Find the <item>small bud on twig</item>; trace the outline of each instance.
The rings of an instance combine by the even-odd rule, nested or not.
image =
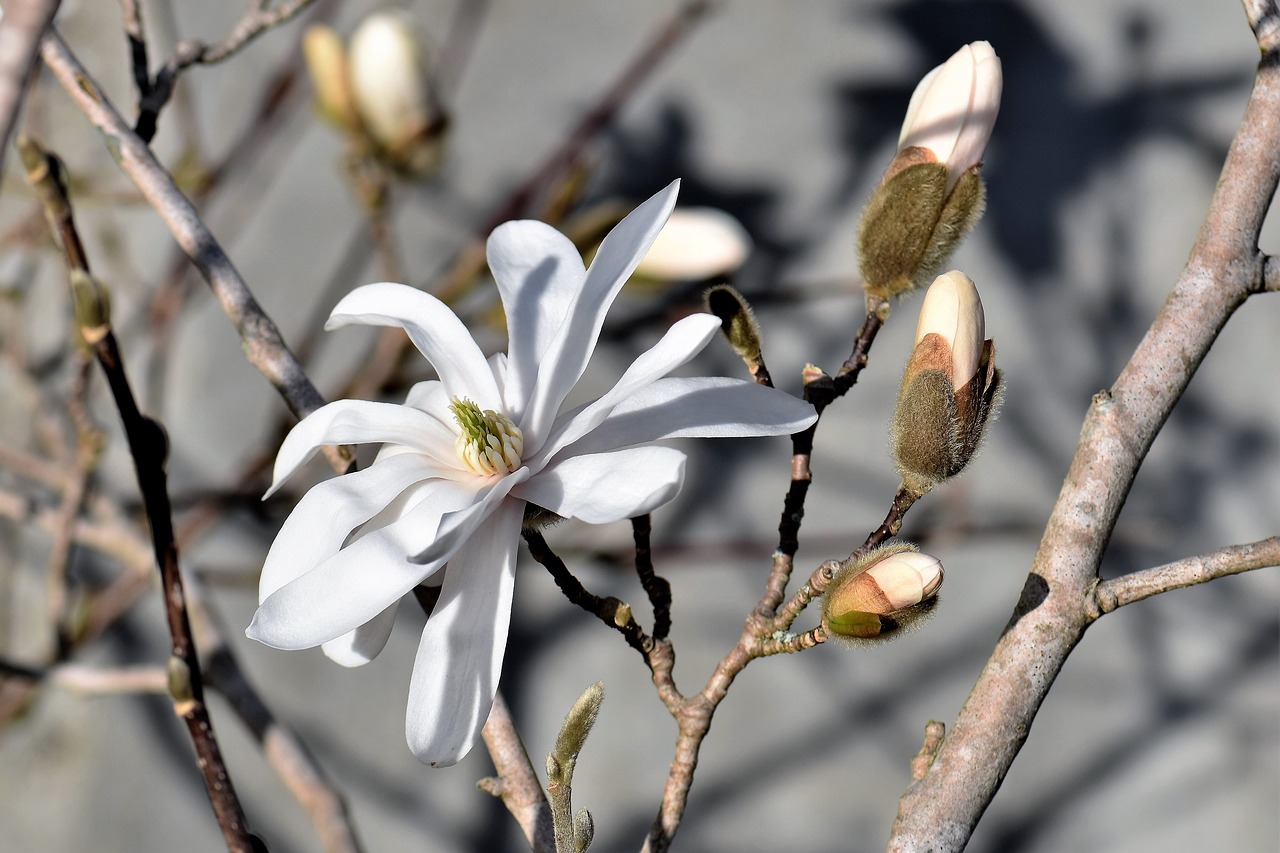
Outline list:
[[[913,544],[892,543],[851,558],[841,565],[823,597],[823,623],[830,632],[842,637],[861,640],[878,638],[912,623],[931,609],[943,580],[942,564],[936,558],[918,552]]]
[[[987,41],[968,44],[922,80],[912,96],[900,136],[898,153],[864,210],[859,229],[858,241],[863,287],[869,295],[884,299],[901,295],[917,287],[942,265],[981,216],[986,195],[978,169],[998,111],[1002,85],[1001,64]]]
[[[937,278],[923,300],[916,335],[916,344],[905,371],[897,405],[891,426],[891,452],[905,487],[917,495],[923,495],[936,484],[961,472],[981,442],[986,426],[998,404],[1002,374],[994,367],[995,349],[993,341],[984,340],[985,328],[982,304],[972,281],[962,273],[955,270]]]

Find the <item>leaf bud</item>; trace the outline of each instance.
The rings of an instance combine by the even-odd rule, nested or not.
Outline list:
[[[823,623],[829,631],[838,636],[859,640],[876,639],[912,623],[931,609],[943,580],[943,567],[935,557],[920,553],[910,543],[894,542],[852,557],[838,569],[823,597]]]
[[[69,271],[74,317],[82,335],[88,343],[93,344],[101,340],[110,328],[110,297],[108,289],[99,281],[82,269],[74,268]]]
[[[731,286],[722,284],[709,289],[705,295],[705,301],[709,311],[720,319],[722,332],[735,352],[745,361],[751,363],[760,360],[762,345],[760,330],[749,304],[743,296]]]
[[[930,287],[922,303],[913,352],[906,367],[891,429],[891,455],[907,489],[920,496],[938,483],[960,473],[980,444],[987,423],[998,404],[1002,374],[994,367],[995,348],[992,340],[986,340],[983,307],[973,282],[961,272],[952,271],[938,277]]]

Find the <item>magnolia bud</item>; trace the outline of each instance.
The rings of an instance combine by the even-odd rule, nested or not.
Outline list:
[[[986,195],[978,169],[998,111],[1002,82],[1000,63],[988,42],[968,44],[922,80],[912,96],[900,136],[898,153],[864,210],[858,236],[861,274],[867,294],[884,299],[905,293],[919,285],[948,258],[982,214]]]
[[[984,310],[973,282],[961,272],[953,271],[938,277],[929,289],[921,307],[914,348],[906,368],[891,430],[891,451],[905,487],[917,495],[925,494],[932,486],[960,472],[979,445],[987,423],[997,405],[1002,374],[994,367],[995,344],[985,338]]]
[[[947,191],[954,187],[962,174],[981,162],[997,116],[1002,87],[1002,74],[1000,61],[989,43],[982,41],[965,45],[944,64],[934,69],[921,80],[911,98],[899,138],[899,153],[912,148],[925,149],[931,156],[932,161],[944,164],[948,171]]]
[[[313,25],[306,30],[303,40],[303,52],[316,94],[316,105],[322,116],[344,130],[357,132],[362,124],[356,109],[350,81],[346,51],[339,36],[332,28],[322,25]]]
[[[436,146],[430,138],[435,112],[426,72],[426,51],[413,21],[408,14],[397,9],[373,13],[357,27],[350,40],[348,55],[350,82],[356,108],[368,133],[396,165],[416,173],[423,171],[434,162]]]
[[[709,311],[720,319],[722,331],[733,349],[750,366],[762,361],[762,341],[760,329],[748,302],[737,290],[730,286],[721,284],[709,289],[704,297]]]
[[[823,598],[823,624],[835,635],[856,639],[874,639],[909,624],[932,608],[943,579],[942,565],[936,558],[918,552],[914,546],[907,543],[891,543],[846,561],[836,573]]]
[[[635,270],[638,277],[668,281],[699,281],[736,272],[743,264],[752,250],[752,241],[743,226],[729,214],[713,208],[676,208]]]

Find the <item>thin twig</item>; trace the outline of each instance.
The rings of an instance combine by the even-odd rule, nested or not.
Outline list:
[[[631,519],[635,549],[635,562],[638,579],[650,602],[654,616],[653,639],[662,641],[668,637],[671,627],[671,616],[672,594],[670,583],[655,573],[653,563],[650,543],[651,529],[651,518],[648,513]]]
[[[550,572],[557,585],[571,602],[597,617],[603,622],[618,631],[630,645],[648,660],[648,652],[653,648],[654,638],[646,634],[637,623],[629,605],[614,596],[602,597],[590,593],[568,569],[561,558],[552,551],[542,534],[535,530],[525,530],[522,535],[529,547],[531,556]]]
[[[1253,570],[1280,565],[1280,535],[1248,544],[1231,546],[1207,554],[1189,558],[1099,582],[1095,588],[1088,615],[1091,620],[1124,606],[1158,594],[1202,583],[1218,578]]]
[[[187,611],[172,524],[172,514],[167,489],[166,466],[168,442],[162,425],[139,412],[105,308],[88,321],[78,307],[84,297],[78,292],[74,298],[82,338],[89,344],[106,377],[124,427],[152,537],[155,560],[159,569],[171,644],[167,681],[175,712],[184,719],[198,757],[197,764],[230,853],[251,853],[265,848],[251,833],[224,762],[204,700],[200,668]],[[65,188],[54,180],[57,168],[30,168],[28,177],[33,183],[43,182],[42,194],[47,198]],[[70,268],[72,279],[88,274],[87,259],[80,257],[81,266]],[[65,226],[74,232],[69,200],[64,197]],[[24,151],[24,160],[31,166],[37,166],[33,150]],[[55,162],[51,155],[46,155],[49,164]]]
[[[134,131],[140,138],[149,143],[156,132],[159,113],[172,96],[175,85],[181,73],[195,64],[215,64],[231,57],[255,38],[269,29],[285,22],[301,12],[316,0],[286,0],[277,7],[269,10],[261,3],[253,4],[223,41],[212,45],[194,40],[184,40],[176,45],[173,56],[158,70],[153,80],[139,86],[140,96],[139,115]],[[135,80],[138,73],[135,60]]]
[[[27,87],[35,67],[36,57],[42,38],[60,6],[60,0],[7,0],[0,23],[0,153],[7,152],[10,139],[16,126]],[[0,177],[3,173],[4,157],[0,157]]]
[[[42,45],[42,58],[69,95],[110,142],[109,147],[121,166],[159,215],[205,278],[225,312],[239,333],[247,360],[274,386],[299,420],[322,406],[324,401],[284,342],[277,327],[255,299],[248,286],[192,206],[148,148],[127,125],[57,34],[51,31]],[[350,467],[353,457],[347,448],[329,447],[324,452],[336,471],[345,472]]]

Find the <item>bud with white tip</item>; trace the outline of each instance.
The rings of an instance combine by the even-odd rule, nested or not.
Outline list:
[[[1002,87],[1001,63],[988,42],[973,42],[924,77],[913,93],[900,136],[898,153],[863,212],[858,235],[860,263],[864,288],[870,297],[885,299],[911,291],[942,265],[981,216],[986,198],[979,167],[997,115]]]
[[[752,242],[744,227],[732,216],[717,208],[675,208],[635,271],[636,277],[668,281],[699,281],[733,274],[744,264],[752,249]]]
[[[421,172],[435,161],[435,145],[427,145],[439,119],[428,81],[426,48],[413,19],[400,9],[375,12],[364,19],[351,36],[348,52],[350,82],[357,111],[369,135],[397,165],[411,172]]]
[[[895,542],[853,557],[841,566],[824,595],[823,604],[823,623],[829,631],[839,637],[856,640],[878,639],[903,627],[909,626],[932,609],[943,580],[943,567],[937,558],[919,552],[912,544]]]
[[[891,453],[907,490],[921,496],[939,482],[960,473],[976,450],[1000,395],[1001,375],[994,365],[995,351],[994,342],[985,339],[984,311],[974,283],[962,272],[952,271],[938,277],[927,292],[921,308],[913,352],[907,364],[891,429]]]

